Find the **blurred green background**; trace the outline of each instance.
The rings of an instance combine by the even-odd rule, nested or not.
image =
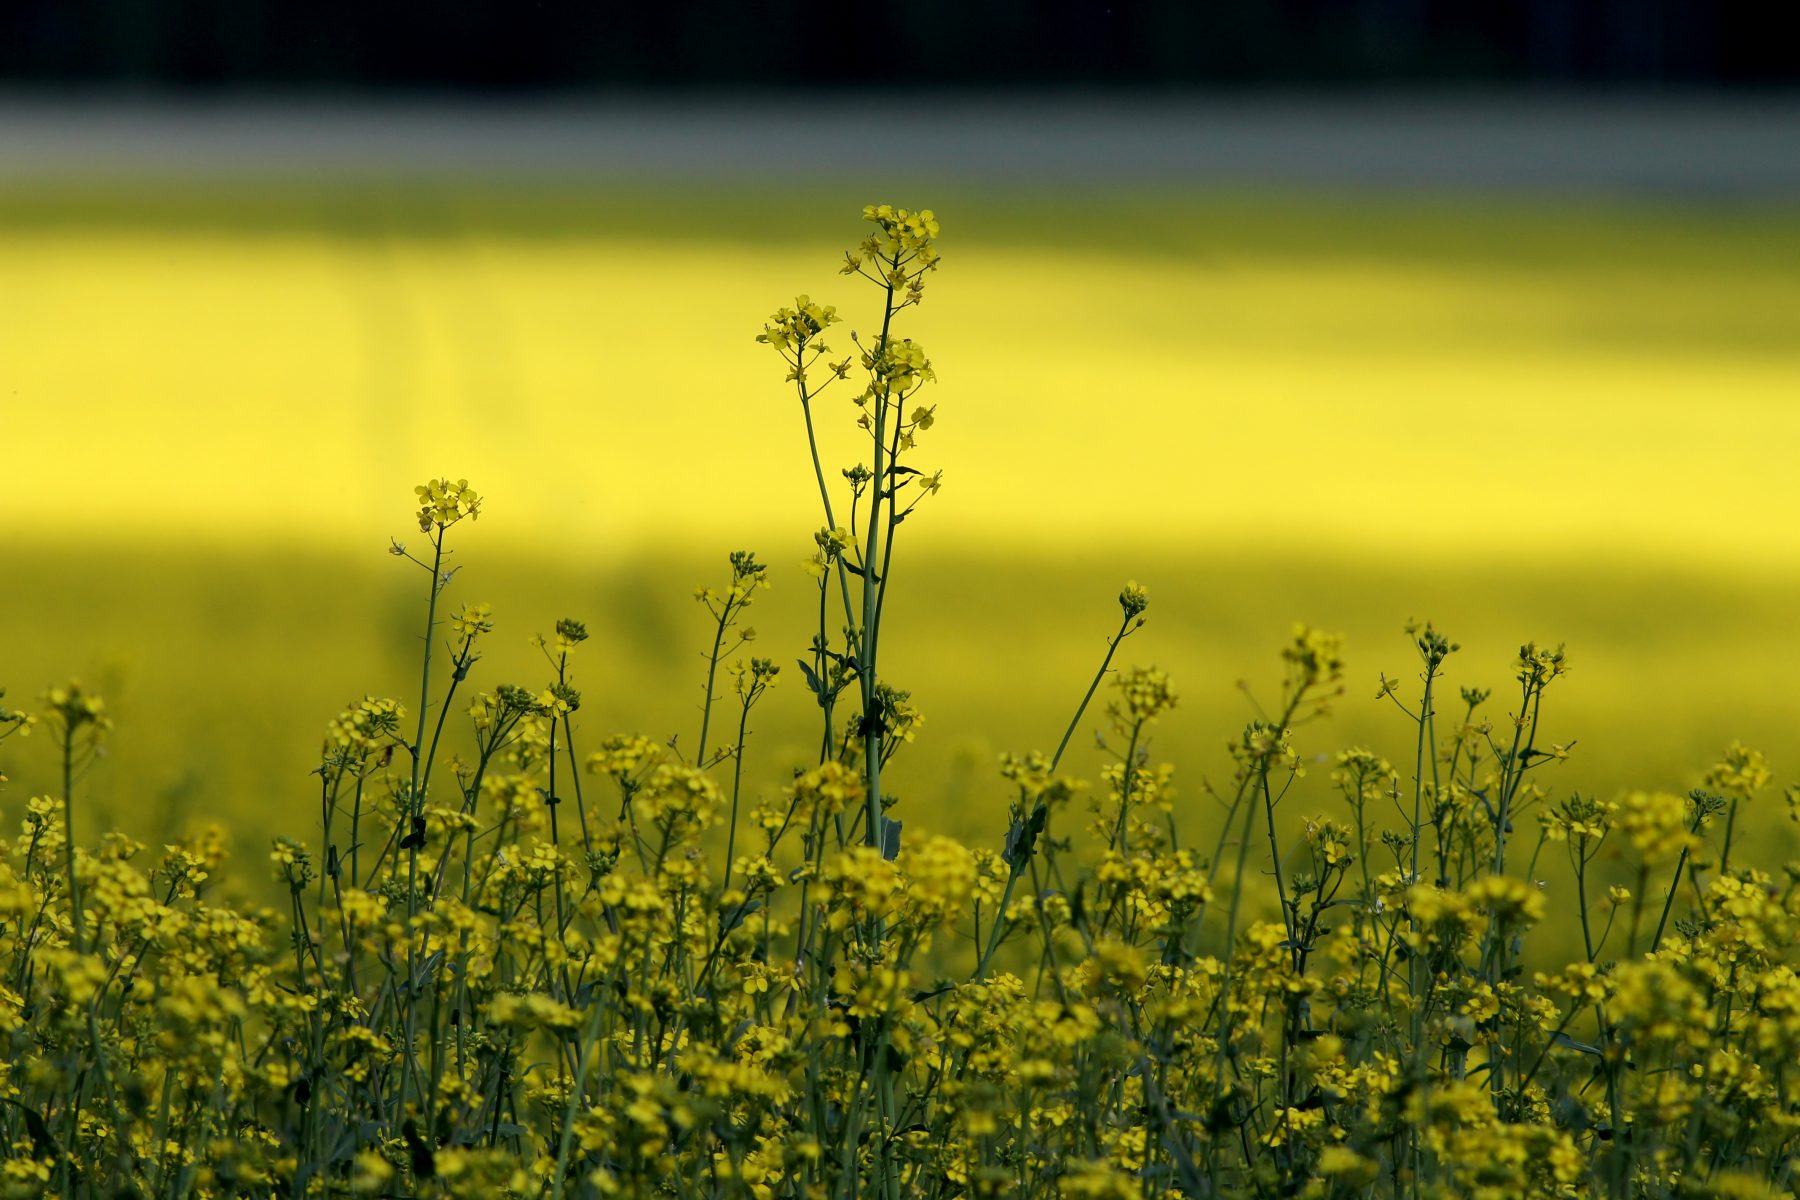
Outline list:
[[[774,567],[752,613],[758,652],[788,667],[755,721],[747,777],[769,790],[810,753],[814,710],[793,666],[811,634],[810,531],[820,523],[799,413],[774,355],[751,340],[769,311],[806,291],[866,329],[879,296],[834,272],[869,200],[931,206],[942,216],[944,266],[904,327],[936,360],[938,418],[916,461],[946,468],[944,491],[903,528],[886,661],[928,720],[892,778],[909,822],[994,839],[1006,824],[997,753],[1053,747],[1101,656],[1127,577],[1151,589],[1150,623],[1120,657],[1169,669],[1182,696],[1153,752],[1176,763],[1185,819],[1206,821],[1203,780],[1229,777],[1225,743],[1276,687],[1279,647],[1297,620],[1349,634],[1347,690],[1332,721],[1300,734],[1308,754],[1360,743],[1406,762],[1411,727],[1375,698],[1377,673],[1416,677],[1404,623],[1429,618],[1461,643],[1451,683],[1494,687],[1502,718],[1520,642],[1568,642],[1576,670],[1549,693],[1548,738],[1578,746],[1544,781],[1559,791],[1689,787],[1732,737],[1766,749],[1780,777],[1800,776],[1790,664],[1800,660],[1800,337],[1800,207],[1783,197],[1224,184],[1180,179],[992,180],[921,171],[921,181],[609,179],[303,171],[259,177],[148,172],[11,178],[0,189],[7,535],[1,679],[15,705],[70,674],[104,690],[120,723],[108,757],[82,787],[108,817],[141,834],[215,815],[251,840],[313,827],[311,769],[326,718],[365,692],[413,700],[423,596],[416,571],[385,552],[409,527],[410,486],[432,475],[466,476],[490,499],[479,522],[453,531],[461,571],[449,598],[493,603],[500,626],[471,684],[546,682],[530,637],[568,615],[595,631],[577,662],[582,739],[628,730],[694,741],[708,628],[693,587],[725,582],[727,550],[751,548]],[[53,784],[47,738],[6,744],[7,810]],[[855,461],[850,407],[824,402],[828,465]],[[1295,814],[1331,807],[1322,766],[1289,804]],[[1083,735],[1071,763],[1092,777],[1100,760]]]

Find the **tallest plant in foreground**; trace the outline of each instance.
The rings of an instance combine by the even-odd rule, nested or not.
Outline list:
[[[854,250],[846,252],[841,274],[864,277],[882,290],[879,332],[869,339],[850,333],[857,352],[833,362],[822,334],[839,320],[834,306],[819,305],[804,294],[772,316],[757,340],[773,346],[783,357],[800,403],[825,522],[815,538],[819,549],[812,562],[820,587],[820,624],[812,647],[813,663],[800,663],[822,711],[821,762],[834,755],[848,764],[859,758],[867,795],[864,841],[892,857],[898,850],[898,824],[884,818],[880,771],[916,720],[905,693],[882,681],[879,665],[880,636],[898,529],[924,497],[939,490],[942,472],[926,474],[906,461],[920,433],[932,427],[936,407],[917,404],[918,391],[936,376],[922,345],[896,333],[896,317],[923,300],[925,275],[937,268],[939,223],[931,210],[912,211],[883,204],[866,206],[863,216],[877,228]],[[864,384],[854,399],[869,458],[841,471],[848,490],[848,509],[835,507],[821,458],[813,401],[832,384],[847,379],[860,366]],[[861,703],[861,714],[840,734],[834,713],[838,696],[853,683]],[[842,635],[835,648],[830,633],[834,591],[842,610]]]

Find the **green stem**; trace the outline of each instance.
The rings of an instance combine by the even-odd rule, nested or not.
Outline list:
[[[728,596],[717,618],[715,638],[709,660],[702,721],[694,761],[696,766],[704,766],[706,758],[706,744],[715,692],[716,674],[724,636],[731,611],[731,600]]]
[[[74,728],[66,728],[62,745],[62,773],[65,828],[65,855],[74,946],[77,953],[83,952],[85,939],[84,924],[76,866],[75,836],[73,822],[73,786]]]
[[[754,699],[754,693],[746,693],[741,711],[735,750],[730,822],[728,829],[728,842],[723,881],[723,888],[729,888],[735,854],[735,841],[738,826],[744,749],[747,737],[747,717]]]
[[[420,792],[425,764],[423,745],[430,701],[430,682],[437,607],[442,585],[444,529],[438,528],[433,539],[434,553],[422,658],[419,708],[416,735],[411,747],[412,767],[409,791],[406,835],[409,843],[407,904],[408,968],[407,989],[404,1007],[404,1033],[405,1041],[401,1079],[393,1120],[396,1131],[404,1120],[410,1084],[417,1069],[414,1042],[416,1031],[416,997],[414,985],[416,979],[418,939],[413,927],[417,911],[418,839],[412,837],[412,829],[423,816],[423,798]]]
[[[1127,616],[1118,631],[1109,642],[1107,651],[1095,676],[1083,697],[1060,742],[1051,763],[1051,772],[1055,771],[1085,712],[1109,668],[1118,647],[1131,630],[1132,618]]]

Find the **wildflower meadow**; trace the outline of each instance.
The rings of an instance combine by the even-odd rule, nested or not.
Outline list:
[[[910,645],[892,632],[920,527],[956,521],[956,494],[930,452],[961,401],[909,324],[940,286],[940,224],[934,212],[870,205],[865,238],[843,254],[841,309],[802,294],[763,323],[770,410],[785,412],[793,454],[755,469],[792,475],[818,505],[803,579],[811,640],[777,645],[752,623],[777,570],[758,549],[725,551],[691,599],[669,596],[698,653],[691,726],[675,732],[596,728],[583,691],[628,689],[595,654],[585,614],[511,613],[483,604],[482,516],[509,501],[451,473],[394,494],[390,567],[412,592],[413,687],[365,696],[281,736],[320,747],[313,774],[268,805],[309,813],[310,834],[274,836],[249,860],[214,826],[153,846],[106,827],[88,800],[118,729],[100,692],[79,682],[0,699],[0,759],[50,761],[50,791],[0,795],[8,823],[0,847],[0,1197],[653,1197],[815,1200],[1262,1198],[1761,1198],[1795,1196],[1800,1150],[1800,869],[1768,835],[1800,801],[1758,750],[1734,743],[1693,766],[1694,788],[1573,790],[1556,773],[1584,748],[1558,708],[1582,648],[1525,639],[1509,661],[1470,661],[1449,631],[1395,612],[1411,662],[1393,675],[1349,669],[1340,636],[1301,625],[1244,687],[1247,723],[1227,730],[1229,773],[1177,786],[1164,741],[1181,686],[1157,666],[1157,594],[1122,578],[1097,595],[1050,590],[1092,624],[1094,653],[1056,702],[1061,718],[987,767],[971,840],[938,832],[934,800],[895,784],[894,763],[937,732],[908,686]],[[1330,713],[1347,696],[1383,704],[1403,756],[1335,744]],[[485,665],[497,631],[537,626],[535,676],[495,679]],[[807,723],[806,749],[792,762],[758,754],[758,721],[780,706]]]

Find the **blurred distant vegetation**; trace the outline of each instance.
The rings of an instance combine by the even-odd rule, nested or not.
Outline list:
[[[1223,0],[1203,4],[1182,0],[1011,0],[973,5],[947,0],[915,0],[890,12],[780,0],[757,4],[702,0],[677,4],[505,3],[501,0],[367,4],[352,0],[267,0],[17,0],[0,10],[0,81],[176,86],[540,88],[868,85],[1172,85],[1426,81],[1659,82],[1750,84],[1793,81],[1800,20],[1794,8],[1739,0],[1645,0],[1641,2],[1389,0]]]

